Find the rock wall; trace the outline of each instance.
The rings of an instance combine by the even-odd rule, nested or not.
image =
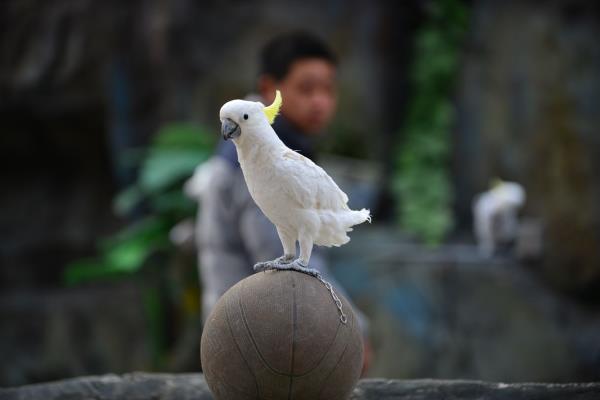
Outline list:
[[[374,360],[367,376],[408,379],[427,377],[439,379],[476,379],[488,381],[521,382],[535,381],[550,382],[589,381],[600,379],[600,313],[595,309],[579,304],[566,296],[557,294],[523,265],[508,257],[490,259],[482,257],[475,246],[458,244],[444,245],[434,250],[411,242],[394,231],[360,226],[355,229],[350,243],[332,252],[332,271],[357,304],[370,318]]]
[[[470,208],[473,195],[486,189],[494,177],[521,182],[527,191],[527,202],[524,214],[539,219],[544,227],[545,251],[541,267],[546,278],[561,288],[575,292],[580,296],[597,297],[600,280],[600,192],[600,112],[600,51],[596,38],[600,36],[600,8],[597,2],[570,0],[544,2],[526,1],[483,1],[474,2],[471,11],[472,25],[467,38],[457,98],[459,112],[454,141],[454,170],[458,213],[464,226],[470,226]]]
[[[119,372],[151,368],[153,359],[152,348],[152,336],[146,320],[148,316],[143,299],[144,291],[142,286],[134,282],[123,282],[119,284],[108,284],[59,290],[44,289],[30,290],[3,290],[0,300],[0,352],[2,359],[0,366],[0,386],[14,386],[81,375],[104,373],[108,370]]]

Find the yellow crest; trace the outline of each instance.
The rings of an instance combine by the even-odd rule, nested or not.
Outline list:
[[[276,90],[276,95],[274,100],[272,104],[263,108],[263,111],[267,118],[270,124],[273,124],[274,121],[279,112],[282,103],[282,99],[281,94],[279,90]]]
[[[490,187],[491,189],[495,189],[499,187],[504,184],[504,182],[501,178],[497,177],[496,177],[492,179],[490,183]]]

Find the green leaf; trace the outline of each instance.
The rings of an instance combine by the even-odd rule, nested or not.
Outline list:
[[[187,216],[193,215],[196,208],[197,203],[186,197],[180,189],[167,192],[161,193],[151,199],[150,203],[153,211],[160,214],[172,214],[182,219]]]
[[[151,215],[127,227],[118,233],[98,243],[99,256],[95,258],[79,260],[68,265],[64,275],[65,281],[70,284],[91,280],[128,275],[140,270],[154,254],[170,249],[171,245],[168,238],[169,230],[180,219],[192,216],[196,205],[182,194],[183,181],[193,174],[195,168],[209,157],[214,146],[216,135],[212,135],[200,127],[187,123],[173,123],[164,126],[156,135],[148,149],[133,149],[121,161],[129,166],[139,168],[138,180],[115,197],[113,204],[116,214],[127,215],[142,201],[150,207]]]
[[[73,285],[87,281],[106,278],[111,275],[110,268],[100,260],[92,258],[85,259],[82,259],[72,262],[67,265],[63,274],[65,283],[69,285]]]
[[[137,185],[133,185],[118,193],[113,202],[113,208],[116,214],[120,216],[124,216],[131,212],[144,198],[144,194],[141,188]]]
[[[126,273],[135,272],[141,268],[149,255],[158,250],[166,248],[169,244],[168,237],[168,232],[170,225],[167,221],[159,217],[151,216],[127,228],[112,238],[106,240],[101,243],[105,262],[117,270]]]
[[[216,135],[210,135],[203,129],[195,125],[184,123],[173,123],[167,125],[162,128],[155,137],[151,147],[156,148],[178,148],[189,149],[187,148],[199,149],[209,151],[213,148],[216,140]]]
[[[144,163],[140,172],[139,184],[143,191],[149,194],[156,193],[166,189],[170,186],[177,183],[182,183],[182,180],[191,176],[196,166],[208,159],[210,153],[204,150],[190,149],[162,149],[151,151]]]
[[[168,221],[157,217],[148,217],[118,233],[114,236],[103,240],[100,244],[101,255],[96,259],[86,259],[75,261],[67,266],[64,276],[66,283],[74,284],[92,280],[104,279],[134,273],[141,269],[149,257],[157,251],[166,249],[170,244],[168,238],[168,232],[170,228]]]

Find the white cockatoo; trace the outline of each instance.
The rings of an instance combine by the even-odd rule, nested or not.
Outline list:
[[[273,104],[267,107],[259,102],[240,100],[232,100],[223,105],[220,111],[220,118],[222,125],[221,133],[225,140],[231,139],[236,147],[239,162],[250,193],[255,202],[269,220],[274,224],[283,246],[284,254],[275,260],[257,263],[254,267],[255,271],[262,271],[270,269],[292,269],[315,275],[317,271],[308,267],[313,245],[329,246],[340,246],[351,240],[347,235],[354,225],[371,220],[370,211],[364,208],[359,211],[351,210],[347,205],[348,197],[324,170],[309,159],[287,147],[279,138],[271,126],[283,101],[278,90]],[[296,260],[296,241],[299,242],[300,255]]]
[[[520,184],[513,182],[507,182],[500,180],[496,180],[492,185],[491,189],[477,196],[474,200],[473,205],[474,229],[480,252],[487,257],[492,256],[498,245],[515,239],[518,231],[518,212],[525,202],[526,196],[525,190]]]

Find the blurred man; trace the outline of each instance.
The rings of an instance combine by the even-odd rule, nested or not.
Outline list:
[[[207,318],[212,308],[223,293],[240,280],[254,273],[253,266],[257,262],[276,258],[282,253],[281,243],[274,227],[266,218],[251,198],[244,180],[233,143],[221,141],[215,155],[205,166],[201,166],[186,188],[187,192],[199,197],[201,203],[197,232],[200,272],[203,288],[203,319]],[[259,98],[264,104],[272,104],[276,88],[282,92],[283,103],[280,113],[272,126],[285,145],[314,160],[314,139],[332,119],[337,105],[336,90],[336,58],[329,48],[318,39],[308,34],[297,32],[277,37],[264,47],[260,56],[260,74],[258,82]],[[337,290],[345,294],[328,272],[321,251],[316,247],[309,267],[318,269],[326,280],[330,281]],[[366,318],[354,307],[358,315],[364,332],[366,332]]]

